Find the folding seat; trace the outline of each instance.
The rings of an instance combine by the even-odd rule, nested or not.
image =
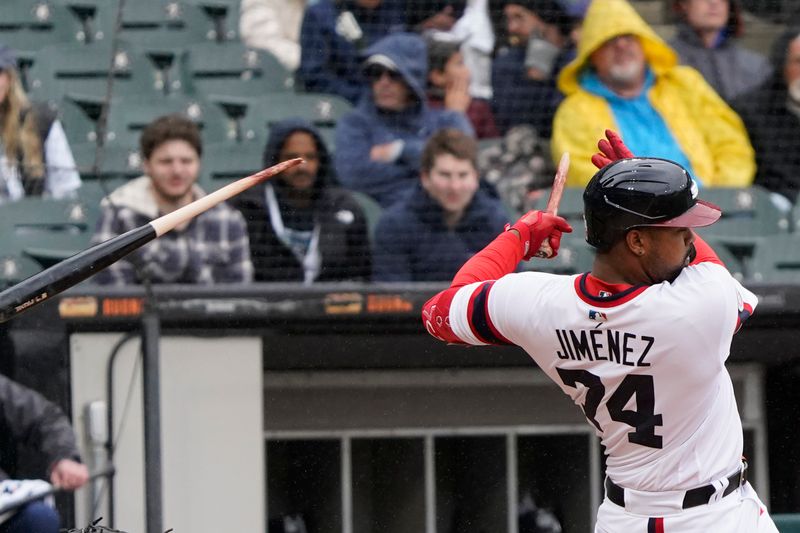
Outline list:
[[[187,3],[201,7],[214,23],[215,32],[214,39],[219,42],[228,41],[235,41],[239,39],[240,0],[185,0]]]
[[[701,198],[719,206],[722,210],[722,217],[714,224],[705,228],[698,228],[698,233],[703,236],[711,237],[735,251],[739,249],[751,249],[762,236],[789,232],[790,223],[789,216],[772,202],[769,192],[761,187],[754,186],[745,188],[706,188],[699,192]]]
[[[329,94],[317,93],[273,93],[248,103],[246,113],[241,123],[241,134],[244,139],[249,139],[262,137],[272,124],[287,118],[297,117],[305,119],[322,130],[324,137],[328,138],[324,131],[328,131],[331,137],[338,119],[351,110],[352,106],[349,102],[338,96]]]
[[[795,284],[800,282],[800,234],[792,233],[763,236],[757,241],[749,266],[747,279],[758,282]]]
[[[33,259],[45,268],[86,248],[90,240],[94,227],[93,208],[84,204],[78,199],[67,199],[57,200],[40,197],[27,197],[17,201],[4,204],[0,210],[0,226],[2,226],[2,240],[7,246],[6,250]]]
[[[65,6],[48,2],[33,2],[29,0],[4,0],[0,5],[0,42],[16,50],[19,54],[27,57],[35,53],[43,47],[52,44],[85,41],[81,21]]]
[[[112,60],[112,47],[109,41],[84,44],[75,44],[48,46],[37,53],[36,60],[29,73],[29,96],[34,100],[59,102],[64,95],[76,101],[93,101],[99,103],[103,102],[107,95],[109,83],[109,73],[113,71],[112,95],[131,94],[155,96],[161,94],[155,83],[154,70],[146,56],[137,48],[121,41]]]
[[[133,148],[138,146],[139,136],[146,125],[162,115],[180,113],[185,115],[199,125],[204,143],[222,142],[232,140],[235,134],[234,126],[222,110],[216,105],[197,98],[173,95],[169,97],[149,98],[130,96],[112,101],[109,108],[106,135],[106,143],[110,145],[114,144]]]
[[[236,143],[225,142],[205,145],[202,162],[201,185],[207,192],[215,190],[235,180],[252,174],[262,169],[263,144],[254,142]]]
[[[239,97],[260,97],[267,93],[284,92],[292,90],[293,76],[271,53],[247,48],[239,42],[225,42],[223,43],[201,43],[188,46],[181,62],[182,66],[184,90],[189,93],[203,95],[208,99],[222,103],[237,103]]]

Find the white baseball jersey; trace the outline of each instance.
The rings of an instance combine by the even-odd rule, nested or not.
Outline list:
[[[642,491],[663,491],[694,488],[731,474],[741,465],[742,429],[730,377],[724,365],[734,333],[756,306],[757,297],[738,283],[721,264],[703,262],[686,267],[674,282],[636,286],[611,286],[588,275],[564,276],[532,272],[506,275],[498,280],[475,283],[459,288],[452,300],[448,314],[451,331],[466,343],[479,345],[495,342],[509,342],[525,349],[547,375],[580,406],[602,440],[608,453],[607,474],[618,485]]]

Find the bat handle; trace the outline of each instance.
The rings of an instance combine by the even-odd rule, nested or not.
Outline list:
[[[554,252],[552,248],[549,243],[549,236],[541,244],[538,251],[534,255],[534,257],[548,259],[554,256]]]
[[[538,251],[533,255],[537,258],[548,259],[554,257],[555,253],[550,244],[548,235],[542,242],[539,247]],[[557,207],[553,212],[553,214],[557,214]],[[546,212],[550,212],[550,210],[546,210]]]

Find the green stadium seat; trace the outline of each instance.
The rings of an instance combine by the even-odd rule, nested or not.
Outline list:
[[[20,255],[35,260],[43,267],[49,266],[86,248],[90,240],[94,225],[96,209],[76,199],[55,200],[39,197],[27,197],[15,202],[4,204],[0,212],[1,241],[13,252],[18,251]]]
[[[355,191],[350,191],[350,193],[362,209],[366,219],[370,243],[374,244],[375,240],[375,231],[379,220],[383,211],[383,209],[379,203],[371,197],[363,193]]]
[[[136,45],[148,53],[172,55],[190,43],[200,42],[215,38],[215,30],[213,22],[200,7],[179,1],[149,0],[126,1],[123,11],[119,36],[123,39]],[[111,0],[104,8],[98,9],[97,27],[109,36],[113,35],[117,19],[117,1]]]
[[[273,123],[289,118],[301,118],[307,120],[320,129],[332,131],[336,124],[337,120],[352,109],[352,105],[342,98],[334,95],[318,93],[273,93],[248,103],[246,113],[241,122],[241,133],[244,139],[261,138]]]
[[[0,254],[0,290],[7,288],[37,273],[42,270],[41,264],[27,256],[19,254],[9,254],[5,246],[5,242],[2,242],[4,252]]]
[[[747,188],[708,188],[701,191],[700,197],[722,208],[722,218],[713,225],[703,228],[698,228],[698,233],[704,237],[712,237],[729,248],[735,253],[747,255],[762,236],[789,232],[790,223],[788,215],[773,204],[768,191],[759,187],[755,186]]]
[[[102,177],[96,180],[84,181],[78,191],[78,198],[82,204],[88,209],[88,213],[95,214],[94,218],[90,215],[89,219],[92,229],[96,221],[96,215],[99,213],[100,201],[117,188],[127,182],[127,178]]]
[[[57,105],[59,119],[63,127],[68,140],[72,146],[88,143],[95,143],[97,138],[96,123],[87,113],[84,107],[81,106],[79,102],[68,98],[63,98]]]
[[[795,232],[800,233],[800,195],[798,197],[792,206],[789,213],[790,221],[790,227],[791,231]]]
[[[43,48],[37,55],[37,59],[29,73],[30,97],[34,100],[59,102],[65,96],[77,101],[87,101],[102,102],[106,97],[108,89],[112,50],[111,44],[106,41],[82,45],[62,45]],[[150,62],[142,52],[129,44],[120,42],[113,61],[113,94],[159,95],[153,68]]]
[[[735,279],[742,281],[747,277],[746,272],[745,265],[742,259],[733,254],[724,244],[715,240],[713,236],[708,239],[708,243],[714,250],[717,255]]]
[[[755,246],[748,270],[748,278],[753,281],[760,282],[789,283],[800,283],[800,234],[792,233],[767,236],[762,236]]]
[[[222,142],[232,140],[235,136],[235,128],[223,111],[217,106],[199,99],[174,95],[169,97],[151,98],[129,97],[113,100],[109,109],[106,134],[106,145],[116,144],[131,148],[137,147],[141,132],[146,125],[160,116],[173,113],[183,113],[200,126],[204,143]]]
[[[225,103],[244,97],[260,97],[267,93],[290,91],[293,84],[293,76],[273,55],[265,51],[250,49],[238,42],[225,42],[223,43],[201,43],[188,46],[181,62],[184,90],[188,93],[203,95],[210,100]]]
[[[228,41],[235,41],[239,39],[240,0],[184,0],[189,4],[195,5],[201,7],[214,23],[215,32],[214,39],[219,42]]]
[[[99,162],[95,162],[98,157],[98,146],[94,143],[72,144],[71,149],[83,181],[90,180],[121,178],[131,179],[142,174],[141,159],[138,149],[128,146],[109,144],[103,147],[99,155]]]
[[[558,214],[566,219],[574,227],[579,229],[583,227],[583,212],[584,208],[583,197],[583,187],[564,187],[563,194],[558,209]],[[532,209],[545,209],[550,195],[550,189],[544,189],[540,197],[533,204]]]
[[[238,179],[249,175],[262,169],[263,143],[215,143],[204,146],[200,185],[208,192],[213,191]]]
[[[16,50],[23,56],[27,56],[36,52],[45,46],[57,43],[82,42],[85,38],[80,20],[65,6],[48,2],[33,2],[29,0],[4,0],[0,5],[0,42]]]
[[[82,27],[83,36],[80,40],[88,43],[102,40],[107,37],[105,33],[102,29],[97,27],[97,23],[99,10],[108,8],[112,9],[116,7],[116,2],[109,0],[50,0],[56,4],[66,6],[78,20]]]
[[[771,516],[780,533],[800,533],[800,513],[794,513],[790,514],[772,514]]]

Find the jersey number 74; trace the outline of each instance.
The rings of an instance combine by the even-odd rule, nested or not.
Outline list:
[[[623,423],[636,429],[628,434],[629,442],[653,448],[662,448],[662,437],[655,434],[655,427],[663,425],[662,414],[654,414],[654,384],[652,375],[640,375],[628,374],[606,402],[606,407],[612,420]],[[582,408],[587,418],[602,434],[603,430],[595,418],[599,406],[605,394],[605,387],[599,377],[586,370],[569,370],[556,368],[562,381],[566,386],[577,388],[578,382],[588,388]],[[636,396],[636,410],[623,409],[634,395]]]

